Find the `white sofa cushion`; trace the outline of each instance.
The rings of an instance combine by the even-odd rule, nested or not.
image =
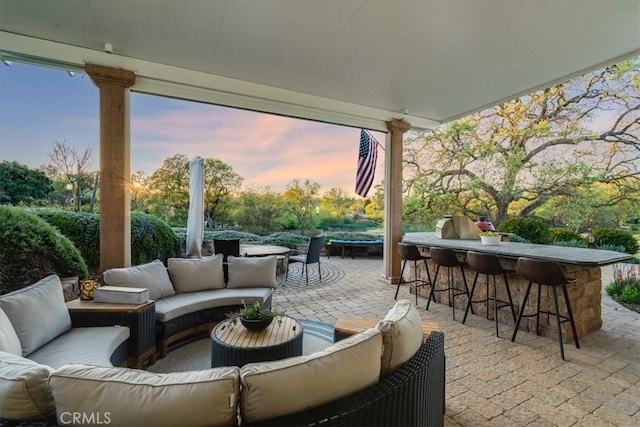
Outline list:
[[[268,287],[275,288],[277,284],[276,280],[277,256],[255,257],[238,257],[228,256],[228,279],[227,288],[262,287]]]
[[[74,328],[29,355],[29,358],[39,363],[48,365],[55,369],[69,363],[82,363],[108,367],[114,366],[109,359],[118,346],[128,339],[130,332],[128,327],[120,326],[106,326],[104,327],[88,327]]]
[[[423,340],[422,322],[419,313],[414,305],[408,300],[399,300],[390,310],[387,314],[384,319],[379,322],[376,328],[382,332],[383,336],[384,351],[382,356],[381,373],[390,373],[401,366],[413,356],[418,350],[422,344]]]
[[[18,337],[9,318],[7,317],[5,312],[0,307],[0,351],[11,353],[15,355],[22,356],[22,350],[20,342]]]
[[[155,260],[149,263],[136,266],[121,268],[113,268],[105,271],[103,275],[105,283],[111,286],[120,286],[140,288],[145,288],[149,290],[149,298],[155,300],[168,296],[174,295],[175,292],[167,270],[164,265],[160,260]]]
[[[211,308],[241,305],[245,302],[250,302],[259,301],[263,304],[273,292],[272,288],[262,287],[264,288],[249,288],[227,289],[212,290],[187,293],[181,293],[155,301],[156,315],[157,322],[165,322],[189,313]]]
[[[23,356],[27,356],[39,348],[71,328],[71,319],[65,304],[61,282],[58,276],[50,275],[27,287],[0,296],[0,306],[4,311],[11,322],[20,342]]]
[[[225,283],[223,267],[223,253],[218,255],[199,258],[169,258],[167,262],[169,272],[174,289],[178,293],[193,292],[214,289],[221,289],[225,287]]]
[[[197,371],[161,374],[123,368],[106,368],[83,365],[67,365],[52,373],[50,380],[50,386],[55,400],[59,424],[64,425],[70,422],[61,416],[67,412],[97,413],[110,420],[107,424],[119,426],[231,426],[236,424],[237,404],[239,393],[239,369],[235,367],[224,367]]]
[[[0,351],[0,417],[13,420],[26,419],[36,419],[51,420],[55,419],[55,405],[48,381],[53,369],[17,355]]]
[[[243,422],[252,423],[299,411],[338,399],[377,383],[379,379],[382,348],[382,340],[380,332],[373,328],[343,340],[320,352],[307,356],[295,357],[278,361],[247,364],[241,368],[241,415]]]

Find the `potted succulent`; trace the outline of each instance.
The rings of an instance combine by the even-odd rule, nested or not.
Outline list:
[[[272,310],[270,308],[263,305],[258,301],[256,301],[252,304],[248,305],[243,301],[243,307],[236,311],[228,313],[227,316],[231,323],[235,325],[238,319],[246,329],[253,331],[260,331],[267,328],[272,322],[274,318],[278,318],[278,322],[285,313]]]
[[[501,241],[501,237],[500,234],[494,231],[485,231],[480,233],[479,234],[479,235],[481,239],[481,243],[484,245],[499,245]]]

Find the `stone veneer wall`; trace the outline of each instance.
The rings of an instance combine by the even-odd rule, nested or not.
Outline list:
[[[601,268],[597,267],[565,265],[565,275],[569,278],[575,278],[578,282],[567,286],[569,297],[578,335],[582,337],[600,329],[602,325],[601,310]],[[514,273],[507,275],[517,317],[529,282]],[[540,335],[557,338],[555,315],[540,314]],[[541,310],[554,312],[553,289],[548,286],[542,286]],[[478,280],[473,301],[483,300],[486,295],[486,276],[480,274]],[[535,312],[537,293],[537,285],[533,284],[524,315]],[[509,308],[498,309],[498,318],[500,323],[513,326],[514,322]],[[535,333],[535,317],[523,317],[519,329]],[[502,277],[496,277],[498,299],[508,301]],[[562,324],[564,342],[574,342],[570,324],[567,322]],[[437,280],[437,290],[446,286],[447,274],[446,268],[441,268]],[[468,299],[464,296],[459,296],[455,298],[461,320]],[[434,292],[436,303],[449,304],[448,292]],[[473,307],[475,315],[486,316],[486,303],[475,303]],[[515,270],[516,259],[500,258],[501,265],[505,268]],[[465,267],[465,275],[470,292],[473,283],[475,272]],[[464,288],[459,268],[455,268],[453,277],[457,287]],[[557,288],[560,313],[567,314],[561,289]],[[429,297],[430,287],[421,287],[419,295],[425,299]],[[432,262],[428,261],[431,277],[434,278],[436,267]],[[419,263],[420,277],[426,279],[423,265]],[[488,318],[493,320],[493,306],[490,302]],[[493,293],[493,277],[489,278],[489,293]],[[410,293],[415,293],[413,286]],[[413,270],[408,274],[413,276]],[[504,336],[501,328],[501,335]]]

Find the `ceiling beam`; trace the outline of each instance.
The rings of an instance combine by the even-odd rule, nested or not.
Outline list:
[[[441,124],[436,121],[397,112],[384,110],[346,102],[215,75],[118,55],[0,31],[0,52],[9,58],[35,63],[74,71],[88,63],[130,70],[136,74],[136,84],[130,89],[139,92],[250,110],[379,131],[387,132],[385,122],[394,119],[403,119],[412,124],[412,128],[417,130],[433,128]]]

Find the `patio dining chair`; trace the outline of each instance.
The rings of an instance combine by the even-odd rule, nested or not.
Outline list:
[[[285,280],[288,280],[289,266],[292,263],[303,263],[304,267],[304,273],[306,277],[307,284],[309,280],[308,271],[308,265],[318,263],[318,272],[320,281],[322,280],[321,273],[320,255],[324,241],[324,236],[316,236],[312,237],[306,252],[302,254],[290,256],[288,262]]]
[[[227,262],[228,256],[240,257],[240,239],[214,239],[214,254],[223,253],[223,262]]]

